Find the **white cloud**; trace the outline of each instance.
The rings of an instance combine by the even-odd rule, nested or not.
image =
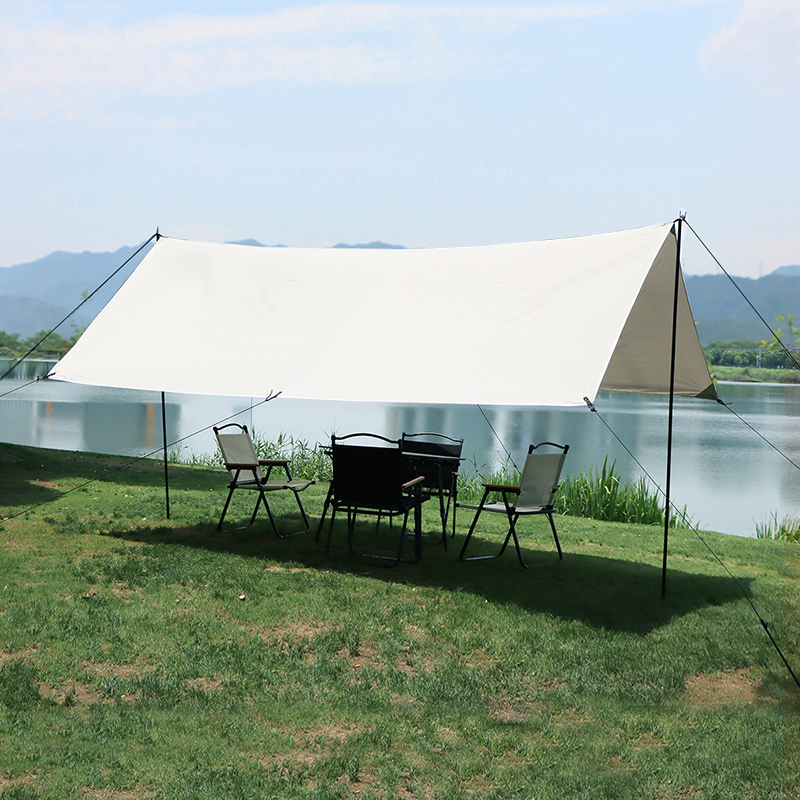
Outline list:
[[[737,71],[744,69],[755,70],[762,87],[769,90],[780,89],[800,83],[800,0],[745,0],[738,17],[730,27],[726,27],[711,38],[702,57],[703,62],[726,70]]]
[[[513,59],[503,41],[522,26],[537,21],[615,15],[636,10],[673,7],[676,0],[585,0],[581,2],[530,3],[521,5],[405,5],[401,3],[334,2],[247,16],[172,15],[124,25],[101,20],[88,24],[28,14],[0,16],[0,114],[8,117],[55,113],[83,116],[101,98],[140,96],[189,96],[224,87],[237,87],[289,81],[361,83],[446,78],[480,67],[484,71]],[[720,0],[681,0],[685,5]]]

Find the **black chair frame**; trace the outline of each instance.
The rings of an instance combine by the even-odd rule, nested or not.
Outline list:
[[[331,512],[325,551],[327,557],[333,559],[331,548],[335,520],[338,512],[345,511],[347,515],[348,549],[355,553],[353,538],[357,514],[371,514],[376,516],[376,530],[383,516],[389,517],[390,528],[394,517],[403,517],[396,556],[367,553],[363,555],[389,562],[386,566],[395,566],[402,561],[417,562],[421,556],[421,476],[410,480],[403,480],[402,454],[398,442],[376,434],[357,433],[339,437],[331,436],[331,454],[334,474],[323,511],[317,536],[318,541],[325,513]],[[409,559],[402,557],[409,515],[414,510],[414,557]],[[362,442],[366,439],[370,445],[349,441],[360,437]]]
[[[429,432],[408,434],[404,432],[400,440],[400,447],[405,457],[406,475],[410,478],[422,474],[424,479],[421,485],[421,490],[426,499],[437,497],[439,504],[439,511],[442,527],[442,541],[447,550],[447,525],[452,505],[452,529],[451,538],[455,536],[457,493],[457,484],[463,446],[463,439],[457,439],[441,433]],[[428,441],[433,438],[440,441]]]

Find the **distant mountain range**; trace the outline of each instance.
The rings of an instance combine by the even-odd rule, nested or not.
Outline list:
[[[75,317],[58,329],[65,337],[72,331],[71,322],[83,327],[96,316],[146,254],[147,248],[120,269],[134,254],[139,247],[124,247],[112,253],[70,253],[58,251],[33,262],[0,269],[0,329],[8,333],[18,333],[26,337],[42,330],[49,330],[80,304],[85,293],[92,293],[118,269],[118,273],[112,278],[76,313]]]
[[[138,247],[123,247],[113,253],[77,253],[55,252],[36,261],[0,269],[0,330],[26,337],[57,324],[91,292],[114,275],[74,316],[75,325],[84,326],[92,320],[132,272],[147,252],[147,248],[134,257]],[[723,273],[719,275],[685,276],[686,285],[701,341],[705,344],[715,341],[759,341],[769,338],[769,332],[739,291]],[[775,320],[777,314],[796,314],[800,323],[800,264],[782,266],[760,279],[734,278],[737,285],[770,326],[788,328]],[[401,246],[377,241],[365,244],[337,243],[336,248],[405,249]],[[252,238],[232,243],[253,246],[267,247]],[[67,336],[72,328],[72,318],[58,330]]]
[[[788,325],[776,321],[776,315],[795,314],[800,324],[800,265],[788,265],[777,269],[771,273],[758,279],[733,277],[735,284],[725,275],[685,276],[686,286],[701,343],[706,344],[716,341],[755,341],[768,340],[772,337],[764,322],[774,330],[782,328],[785,333],[788,329]]]
[[[58,330],[65,337],[72,331],[72,323],[83,328],[94,318],[142,260],[152,245],[133,257],[141,245],[136,247],[123,247],[114,252],[94,253],[89,252],[73,253],[58,251],[35,261],[4,268],[0,267],[0,330],[28,337],[42,330],[49,330],[64,318],[81,303],[85,295],[92,292],[111,276],[110,280],[67,321]],[[335,248],[406,249],[402,246],[380,242],[365,244],[336,243]],[[233,244],[264,247],[282,247],[285,245],[264,245],[253,238],[229,243]]]

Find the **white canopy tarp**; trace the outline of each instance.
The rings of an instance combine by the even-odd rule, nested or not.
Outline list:
[[[444,249],[337,249],[273,248],[192,242],[162,237],[49,377],[77,383],[183,393],[261,397],[278,390],[284,397],[410,403],[468,403],[570,406],[594,399],[598,389],[669,392],[676,242],[671,223],[616,233],[528,243]],[[681,276],[677,339],[676,394],[715,397]]]

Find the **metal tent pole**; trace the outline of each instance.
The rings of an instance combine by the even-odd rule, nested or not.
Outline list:
[[[166,518],[170,519],[169,483],[168,474],[167,434],[166,419],[165,394],[162,390],[161,395],[162,419],[163,450],[165,481],[166,511]]]
[[[672,450],[676,353],[678,308],[679,302],[681,241],[682,227],[684,215],[680,214],[677,223],[677,245],[675,271],[671,350],[670,381],[668,425],[666,486],[665,497],[665,513],[661,595],[663,600],[666,595],[666,578],[670,512],[672,457]]]

